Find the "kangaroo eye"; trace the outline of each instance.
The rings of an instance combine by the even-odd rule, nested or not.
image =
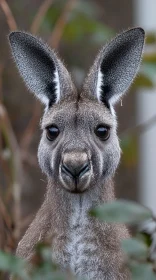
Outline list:
[[[109,127],[105,125],[98,125],[95,129],[95,133],[97,137],[101,139],[103,141],[105,141],[109,139],[110,135],[110,127]]]
[[[60,132],[57,126],[50,126],[45,129],[47,129],[47,133],[46,136],[49,141],[52,141],[56,139]]]

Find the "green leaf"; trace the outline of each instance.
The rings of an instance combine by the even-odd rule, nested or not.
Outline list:
[[[78,1],[71,13],[69,13],[67,18],[66,23],[62,36],[62,40],[64,40],[67,42],[81,42],[86,35],[89,41],[94,42],[100,44],[115,34],[112,29],[103,23],[96,20],[96,15],[98,18],[100,11],[98,5],[95,3],[88,3],[84,1]],[[41,27],[43,32],[51,32],[55,25],[65,5],[63,1],[57,0],[48,11],[42,23]]]
[[[150,32],[146,34],[146,44],[152,44],[156,43],[156,34],[152,32]]]
[[[29,276],[27,274],[25,269],[26,265],[26,262],[24,260],[17,258],[17,257],[10,254],[8,254],[4,252],[0,251],[0,271],[8,272],[13,274],[19,277],[20,277],[25,280],[30,280]]]
[[[133,83],[132,88],[153,88],[154,86],[154,84],[151,78],[146,75],[142,73],[140,73],[135,80],[134,85]]]
[[[123,249],[126,254],[130,257],[136,257],[142,259],[146,259],[148,255],[148,248],[144,242],[135,238],[129,238],[131,239],[126,239],[121,242],[122,249]]]
[[[82,14],[78,14],[73,18],[71,18],[69,22],[66,25],[65,30],[64,28],[63,38],[67,41],[73,41],[77,42],[83,39],[85,35],[86,36],[89,35],[92,36],[87,39],[94,41],[95,41],[99,43],[99,41],[104,43],[104,41],[108,39],[112,34],[113,33],[111,29],[107,26],[99,22],[98,22],[92,18],[85,16],[87,15]]]
[[[148,32],[146,35],[146,45],[149,44],[147,45],[155,44],[156,42],[156,34],[153,32]]]
[[[76,13],[74,12],[84,14],[89,17],[91,18],[95,17],[94,18],[99,15],[99,8],[97,4],[93,2],[89,2],[85,1],[81,0],[83,1],[78,1],[76,8],[73,12],[72,14]]]
[[[143,58],[142,69],[145,75],[152,79],[153,81],[154,86],[155,84],[156,68],[156,53],[147,53],[149,54],[144,54]]]
[[[143,62],[146,63],[155,64],[156,66],[156,53],[147,53],[149,54],[144,54],[143,58]]]
[[[51,33],[55,25],[55,24],[60,16],[63,10],[65,5],[65,1],[61,0],[56,0],[58,1],[54,1],[54,2],[48,10],[42,22],[41,26],[41,30],[44,32],[49,32]]]
[[[147,247],[150,247],[152,244],[152,235],[145,232],[138,232],[136,235],[137,239],[141,240],[144,244],[146,244]]]
[[[122,155],[122,161],[124,165],[128,167],[135,166],[137,161],[138,156],[137,147],[137,140],[136,135],[130,134],[132,135],[126,134],[123,136],[122,136],[120,144],[121,144],[121,148],[123,152]]]
[[[34,274],[32,274],[32,279],[35,280],[44,280],[42,279],[47,280],[65,280],[66,278],[65,279],[65,274],[62,273],[58,271],[56,272],[57,271],[52,271],[52,269],[44,264],[45,265],[41,268],[38,268]]]
[[[90,213],[93,216],[97,217],[101,220],[105,222],[107,222],[131,224],[131,225],[136,224],[150,218],[152,218],[152,212],[148,209],[142,206],[135,202],[132,202],[124,200],[117,200],[117,201],[106,203],[91,210]]]
[[[156,83],[155,84],[156,69],[156,64],[147,63],[143,63],[142,68],[143,71],[146,76],[150,78],[153,82],[154,86]]]
[[[143,263],[139,264],[134,262],[129,265],[132,277],[131,279],[134,280],[156,280],[156,275],[153,271],[153,268],[151,264],[146,264],[148,263],[141,264]]]

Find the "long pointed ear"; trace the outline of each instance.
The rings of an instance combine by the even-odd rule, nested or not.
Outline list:
[[[33,36],[27,33],[23,32],[12,32],[9,36],[9,40],[14,58],[20,73],[30,91],[34,92],[37,97],[47,106],[51,106],[52,104],[57,103],[62,99],[66,98],[75,93],[75,89],[68,72],[62,63],[57,57],[55,53],[45,44],[40,40]]]
[[[134,28],[120,34],[101,50],[97,57],[91,70],[85,82],[84,87],[84,94],[89,96],[91,98],[97,98],[99,102],[103,102],[109,107],[119,100],[122,96],[127,90],[131,84],[136,75],[139,68],[143,49],[144,43],[144,30],[140,28]]]

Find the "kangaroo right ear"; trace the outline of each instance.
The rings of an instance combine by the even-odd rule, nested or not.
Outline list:
[[[57,103],[63,98],[70,94],[73,90],[74,87],[68,72],[62,63],[57,57],[55,53],[45,44],[40,40],[26,32],[18,32],[13,32],[9,35],[9,39],[13,55],[19,71],[27,86],[46,106],[50,106],[55,103]]]
[[[134,28],[120,34],[116,37],[102,49],[98,55],[90,72],[87,78],[84,86],[86,95],[87,93],[90,98],[93,97],[104,103],[109,107],[115,104],[123,95],[128,89],[136,75],[140,66],[141,58],[143,50],[145,34],[143,28]]]

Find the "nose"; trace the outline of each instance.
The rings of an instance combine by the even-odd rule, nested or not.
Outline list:
[[[87,154],[83,152],[67,152],[63,155],[62,166],[62,172],[71,177],[75,178],[79,178],[83,176],[88,170],[89,172],[90,166],[89,168],[89,163]]]

